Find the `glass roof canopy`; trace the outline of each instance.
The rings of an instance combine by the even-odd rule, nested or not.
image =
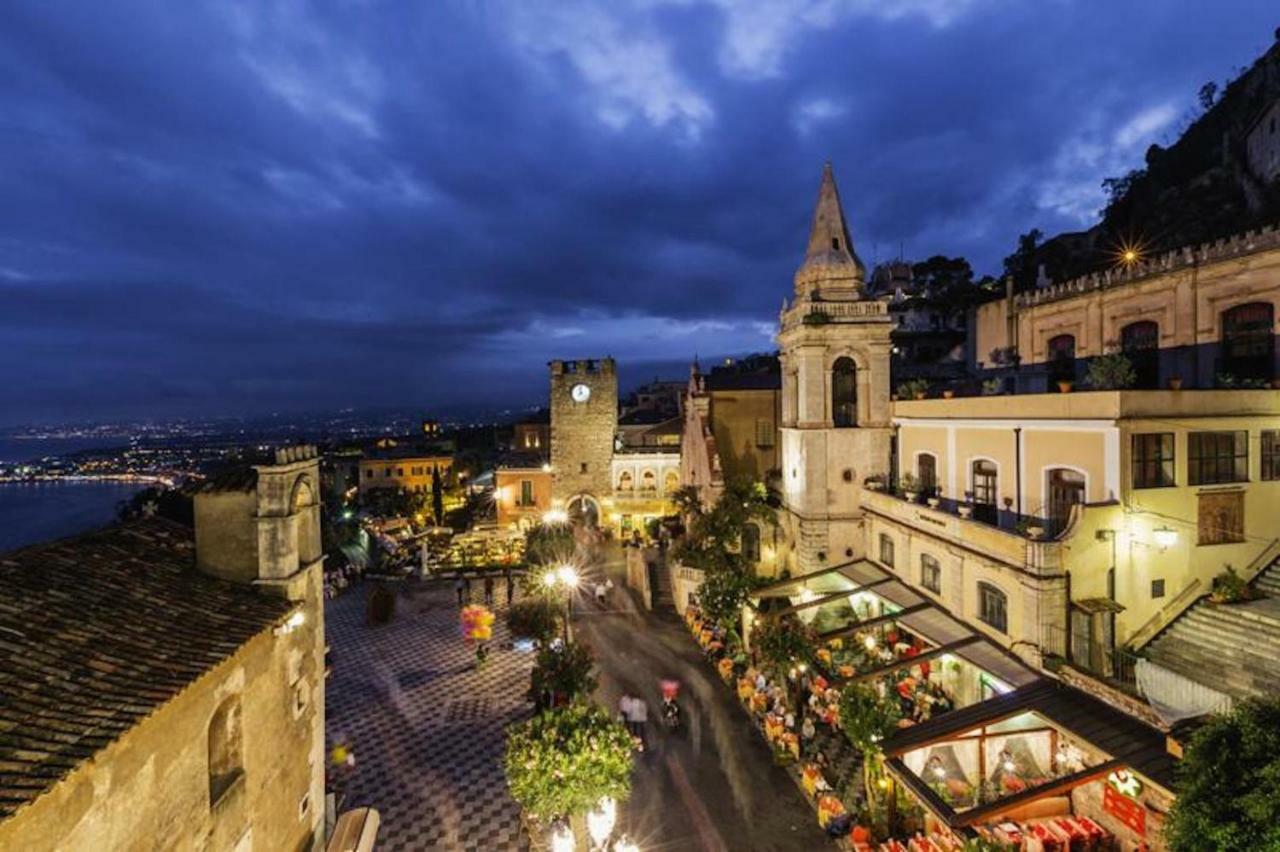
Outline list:
[[[749,604],[757,613],[772,616],[794,614],[808,622],[827,640],[875,625],[891,621],[898,623],[936,649],[945,649],[972,664],[1010,688],[1033,682],[1038,676],[1018,660],[882,568],[866,560],[858,560],[806,575],[786,579],[761,588],[751,594]]]

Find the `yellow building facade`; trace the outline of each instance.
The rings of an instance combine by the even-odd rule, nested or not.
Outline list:
[[[898,436],[898,494],[881,491],[867,496],[869,556],[1013,650],[1035,658],[1039,651],[1089,653],[1088,642],[1104,647],[1140,643],[1150,638],[1189,601],[1207,592],[1214,577],[1230,566],[1241,573],[1256,572],[1275,556],[1280,527],[1273,507],[1280,498],[1280,393],[1269,390],[1210,390],[1193,392],[1111,391],[896,402],[893,420]]]
[[[445,485],[452,471],[453,457],[445,455],[397,455],[362,458],[360,462],[359,489],[363,492],[379,488],[402,488],[410,492],[429,493],[432,488],[434,472],[438,472]]]

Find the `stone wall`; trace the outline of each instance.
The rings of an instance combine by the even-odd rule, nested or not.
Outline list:
[[[160,849],[199,850],[316,850],[323,841],[323,790],[325,762],[323,732],[323,622],[317,570],[310,581],[305,623],[286,634],[263,631],[229,658],[63,780],[60,784],[0,825],[0,848],[38,852],[65,850]],[[216,710],[233,695],[240,699],[242,773],[216,801],[211,801],[209,770],[209,726]]]

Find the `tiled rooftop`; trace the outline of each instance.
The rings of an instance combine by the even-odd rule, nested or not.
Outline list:
[[[0,820],[12,815],[239,649],[249,639],[285,619],[291,604],[196,572],[194,538],[192,530],[160,519],[146,519],[0,555]]]

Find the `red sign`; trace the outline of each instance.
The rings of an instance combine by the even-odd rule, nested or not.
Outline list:
[[[1146,809],[1141,803],[1124,795],[1109,785],[1103,784],[1103,807],[1105,811],[1114,817],[1141,837],[1145,837],[1146,831]]]

